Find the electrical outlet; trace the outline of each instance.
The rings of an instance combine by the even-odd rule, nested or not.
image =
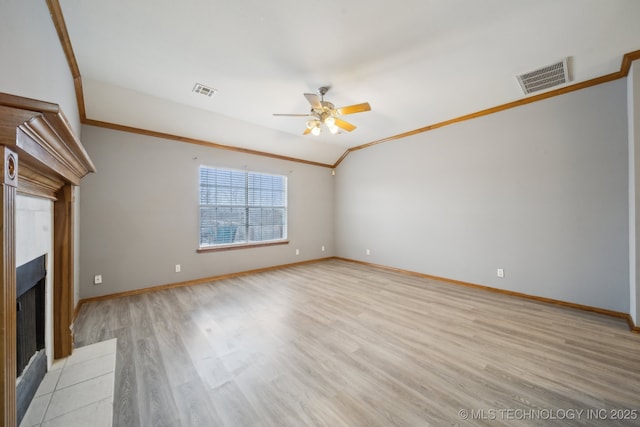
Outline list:
[[[296,255],[299,255],[300,254],[300,250],[298,249],[296,249],[295,252]]]
[[[94,278],[94,285],[102,284],[102,275],[95,275]]]
[[[371,251],[370,253],[370,249],[366,249],[366,255],[370,255]]]
[[[504,269],[500,268],[498,268],[497,271],[497,277],[502,278],[504,278]]]
[[[321,251],[324,252],[325,251],[325,247],[323,244],[321,247]]]
[[[175,267],[175,272],[177,273],[181,272],[181,266],[180,264],[176,264]]]

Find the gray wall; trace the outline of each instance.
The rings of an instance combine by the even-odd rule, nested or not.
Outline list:
[[[382,144],[350,154],[338,168],[336,179],[336,247],[340,256],[478,284],[624,312],[629,311],[628,210],[626,92],[625,78],[613,82],[442,128],[397,141]],[[496,275],[496,268],[505,269],[505,278],[499,279]]]
[[[80,122],[73,81],[66,59],[45,1],[1,0],[0,5],[0,58],[2,58],[2,69],[0,73],[0,92],[41,100],[58,104],[61,108],[77,135],[80,135]]]
[[[632,65],[627,80],[627,100],[628,122],[629,172],[629,259],[630,273],[629,290],[630,308],[629,312],[636,326],[640,319],[640,279],[637,268],[640,256],[638,245],[640,241],[640,199],[638,191],[640,187],[640,61],[635,61]]]
[[[83,179],[80,201],[81,298],[85,298],[225,274],[325,257],[334,255],[333,222],[333,177],[326,168],[172,141],[83,125],[83,143],[99,172]],[[234,168],[287,175],[289,196],[288,215],[288,235],[290,244],[284,245],[198,254],[198,171],[200,165]],[[103,274],[104,284],[92,285],[95,274]],[[182,273],[174,273],[175,264],[181,264]],[[295,249],[300,249],[300,256],[295,256]]]

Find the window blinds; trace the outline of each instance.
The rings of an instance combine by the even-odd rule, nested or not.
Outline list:
[[[286,239],[287,235],[286,219],[287,207],[287,178],[283,176],[200,166],[200,247],[236,244],[243,244]]]

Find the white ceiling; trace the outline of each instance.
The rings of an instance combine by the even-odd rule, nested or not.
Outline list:
[[[403,0],[399,1],[337,0],[233,0],[60,0],[72,45],[81,72],[88,118],[329,164],[333,164],[346,149],[523,98],[515,76],[569,57],[572,84],[619,71],[623,54],[640,49],[640,0]],[[271,113],[307,113],[310,107],[303,95],[325,85],[332,86],[325,98],[339,107],[369,101],[373,111],[343,117],[359,128],[350,133],[302,136],[306,119],[302,117],[274,117]],[[196,82],[214,87],[219,92],[210,98],[190,92]]]

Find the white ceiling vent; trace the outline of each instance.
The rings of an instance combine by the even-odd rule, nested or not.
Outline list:
[[[525,94],[530,94],[541,90],[546,89],[564,84],[570,81],[568,66],[568,58],[563,59],[565,60],[516,76]]]
[[[216,93],[217,91],[216,89],[203,85],[199,83],[196,83],[193,88],[192,92],[204,95],[205,96],[210,97]]]

